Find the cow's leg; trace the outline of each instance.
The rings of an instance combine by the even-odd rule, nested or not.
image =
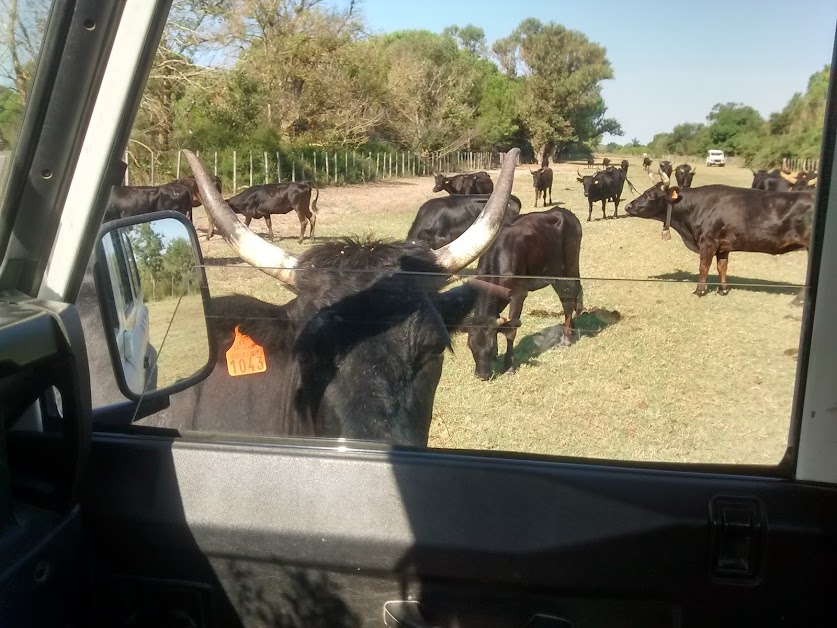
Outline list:
[[[249,227],[250,224],[252,220],[252,216],[249,215],[245,217],[245,226]]]
[[[521,295],[517,294],[513,294],[510,300],[509,319],[509,323],[500,330],[506,338],[507,343],[502,372],[506,372],[515,369],[514,362],[513,347],[516,336],[517,330],[520,325],[520,318],[524,301],[526,297],[526,293]]]
[[[309,235],[309,239],[313,240],[315,224],[316,224],[316,214],[312,213],[308,220],[310,224]]]
[[[536,188],[535,196],[535,200],[534,207],[538,208],[537,207],[538,199],[539,199],[540,191]]]
[[[607,219],[606,218],[606,199],[603,199],[602,202],[602,208],[603,220]]]
[[[560,342],[560,346],[570,346],[572,342],[573,328],[573,314],[578,308],[578,281],[561,280],[553,283],[552,286],[561,301],[565,317],[562,338]]]
[[[589,222],[591,221],[593,205],[593,201],[588,199],[589,207],[588,217],[587,221]]]
[[[551,185],[549,188],[549,204],[552,205],[553,203],[551,196]]]
[[[268,234],[269,240],[273,241],[274,240],[274,236],[272,226],[271,214],[268,214],[264,217],[265,219],[268,230]]]
[[[616,218],[618,213],[618,207],[620,200],[621,200],[619,196],[618,196],[613,199],[614,207],[614,212],[613,217]]]
[[[724,253],[716,253],[716,263],[719,275],[720,283],[718,290],[718,294],[724,296],[729,293],[729,289],[727,283],[728,252]]]
[[[706,286],[707,279],[712,259],[715,253],[715,249],[704,246],[701,246],[700,251],[699,274],[699,281],[696,289],[694,292],[695,296],[701,297],[705,295],[707,291]]]
[[[300,245],[303,241],[306,227],[308,223],[308,219],[301,213],[298,213],[298,216],[300,224],[300,234],[298,242]]]

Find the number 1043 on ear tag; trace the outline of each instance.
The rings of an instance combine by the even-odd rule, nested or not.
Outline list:
[[[226,354],[228,373],[232,376],[248,375],[265,372],[267,368],[265,355],[263,347],[255,343],[250,337],[242,333],[236,325],[234,342]]]

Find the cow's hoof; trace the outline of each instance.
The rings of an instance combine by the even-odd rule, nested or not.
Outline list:
[[[696,289],[693,293],[694,296],[698,297],[702,297],[706,295],[708,291],[704,290]]]
[[[719,296],[725,296],[729,294],[730,290],[729,288],[723,289],[725,288],[719,288],[717,292]]]
[[[572,343],[571,338],[565,335],[561,339],[559,343],[559,346],[564,347],[570,347]]]

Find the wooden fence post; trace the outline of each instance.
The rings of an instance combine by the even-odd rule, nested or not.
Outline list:
[[[233,154],[233,195],[237,194],[237,153],[234,149]]]
[[[376,156],[375,179],[377,180],[379,177],[379,170],[380,152],[376,152]]]
[[[178,151],[177,156],[176,177],[178,179],[180,178],[181,160],[181,153],[182,152]],[[153,163],[153,152],[152,154],[152,165]]]
[[[348,169],[348,151],[344,151],[344,172],[345,182],[347,183],[349,182]]]
[[[292,176],[291,181],[293,182],[297,181],[295,176],[296,175],[295,168],[295,156],[292,152],[291,154],[292,170]]]
[[[281,181],[281,162],[280,155],[279,151],[276,152],[277,168],[277,182],[280,183]]]
[[[324,152],[325,170],[325,181],[326,185],[328,184],[330,180],[329,171],[329,161],[328,156],[326,152]]]
[[[267,184],[269,181],[268,158],[268,154],[267,151],[264,151],[264,184]]]
[[[312,181],[316,182],[317,178],[317,157],[316,148],[313,153],[313,172]]]
[[[214,154],[214,174],[217,178],[218,161],[218,158],[217,151],[215,151]]]
[[[150,153],[151,162],[150,167],[151,165],[151,181],[150,183],[153,187],[155,184],[155,159],[153,149]],[[178,176],[175,178],[179,178],[179,166],[178,169]],[[181,155],[178,153],[178,157]]]
[[[338,181],[338,175],[337,156],[337,152],[336,150],[334,151],[333,160],[334,185],[335,184],[336,185]]]
[[[249,154],[249,186],[253,188],[253,162],[252,151],[250,151]]]

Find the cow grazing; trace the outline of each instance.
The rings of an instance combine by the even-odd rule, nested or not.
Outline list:
[[[271,215],[276,214],[283,215],[295,210],[300,223],[299,243],[303,242],[306,226],[310,225],[309,238],[313,238],[318,209],[317,207],[318,189],[309,182],[284,183],[257,185],[247,189],[226,201],[227,205],[236,213],[245,216],[245,226],[249,226],[253,218],[264,218],[268,228],[268,238],[274,240]],[[207,235],[207,240],[211,239],[217,229],[210,217],[210,228]],[[316,193],[312,201],[312,190]]]
[[[434,183],[433,193],[445,190],[449,194],[491,194],[494,188],[493,182],[488,174],[484,170],[476,173],[460,174],[449,177],[442,174],[438,174],[434,173]]]
[[[614,217],[618,216],[618,206],[621,200],[621,195],[628,172],[622,168],[610,168],[593,175],[582,175],[577,170],[577,181],[583,185],[583,192],[589,203],[588,222],[592,220],[593,203],[601,200],[603,219],[606,218],[606,204],[608,200],[614,203]]]
[[[475,361],[475,375],[484,381],[492,376],[492,363],[498,354],[498,333],[506,336],[506,350],[503,363],[503,372],[514,368],[513,348],[524,301],[529,292],[551,285],[561,300],[565,317],[563,334],[561,344],[567,346],[571,343],[573,314],[583,309],[583,294],[580,278],[579,262],[582,232],[580,222],[572,212],[564,208],[553,208],[547,211],[525,214],[501,231],[490,248],[480,259],[477,274],[486,276],[484,280],[499,286],[498,290],[481,292],[477,297],[473,315],[468,321],[468,344]],[[500,317],[506,306],[510,306],[508,318]]]
[[[172,407],[141,423],[180,429],[373,440],[402,445],[426,446],[436,388],[439,382],[444,355],[451,342],[448,328],[461,325],[473,306],[478,288],[474,281],[441,293],[447,274],[459,272],[487,249],[501,228],[511,191],[518,148],[508,153],[495,190],[479,218],[460,238],[436,251],[421,243],[346,240],[312,246],[298,258],[261,238],[242,225],[214,187],[194,153],[184,151],[219,232],[242,259],[295,290],[296,298],[281,306],[240,295],[212,298],[207,325],[218,361],[208,379],[172,398]],[[253,365],[245,364],[245,370],[262,371],[233,376],[225,354],[243,334],[262,350],[250,350]]]
[[[808,248],[812,224],[813,196],[803,192],[772,192],[721,185],[713,185],[686,189],[667,187],[661,181],[626,206],[626,212],[632,216],[659,220],[665,223],[669,204],[671,205],[671,226],[681,236],[686,247],[699,254],[699,281],[694,294],[701,296],[707,293],[706,282],[713,255],[716,259],[720,281],[719,294],[726,295],[729,291],[727,280],[728,255],[734,251],[758,252],[776,255]]]
[[[193,176],[178,179],[170,182],[185,185],[189,188],[192,200],[191,207],[195,208],[203,205],[203,200],[200,194],[200,191]],[[222,182],[219,176],[212,176],[212,180],[215,187],[219,193],[222,192]],[[191,222],[192,219],[192,210],[190,209],[187,216]]]
[[[643,167],[646,172],[650,172],[651,164],[652,166],[652,161],[649,157],[644,157],[643,160]]]
[[[537,207],[537,203],[540,196],[543,195],[543,204],[546,205],[547,201],[547,190],[549,193],[549,204],[552,205],[551,190],[553,182],[553,172],[551,168],[547,167],[542,167],[535,171],[529,170],[533,177],[533,186],[536,192],[535,197],[535,207]]]
[[[697,169],[687,164],[681,164],[675,168],[674,172],[677,183],[681,188],[690,188]]]
[[[120,218],[167,210],[179,212],[187,216],[191,214],[192,198],[187,186],[177,183],[169,183],[161,186],[116,186],[112,188],[104,215],[105,222]]]
[[[423,242],[432,249],[437,249],[455,240],[466,231],[485,207],[490,195],[450,195],[445,197],[432,198],[421,205],[407,235],[407,241],[412,243]],[[505,223],[510,224],[518,217],[521,207],[521,202],[516,196],[511,195],[508,203]]]
[[[671,162],[665,160],[660,162],[658,167],[659,171],[663,172],[669,179],[672,175],[673,170],[673,166]]]

